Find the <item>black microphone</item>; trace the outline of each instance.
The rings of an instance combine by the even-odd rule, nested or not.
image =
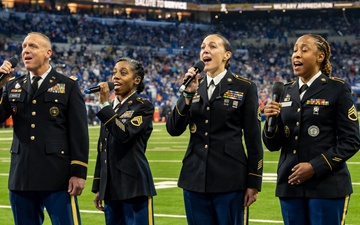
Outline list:
[[[193,67],[195,68],[195,75],[187,78],[183,83],[178,91],[182,93],[195,77],[197,74],[202,72],[205,66],[205,63],[202,61],[197,61],[194,65]]]
[[[101,88],[99,87],[101,86],[97,86],[90,88],[86,90],[84,90],[85,95],[86,94],[89,94],[97,92],[99,92]],[[112,82],[107,82],[110,90],[113,90],[114,88],[114,83]]]
[[[16,68],[16,66],[18,62],[18,60],[14,57],[13,57],[8,60],[11,64],[13,69],[15,66]],[[1,73],[0,74],[0,83],[2,81],[7,74]]]
[[[275,82],[273,86],[273,101],[278,102],[280,102],[280,97],[284,89],[284,83],[280,82]],[[278,116],[271,116],[268,121],[268,125],[267,132],[269,133],[273,133],[275,131],[276,125],[276,117]]]

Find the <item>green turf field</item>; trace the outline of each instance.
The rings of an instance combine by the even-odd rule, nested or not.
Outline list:
[[[182,198],[182,190],[176,187],[176,182],[180,171],[181,163],[188,141],[188,131],[182,137],[172,137],[167,134],[164,123],[155,123],[153,132],[148,145],[147,156],[150,163],[153,174],[158,195],[154,197],[155,225],[186,225],[185,213]],[[259,195],[258,201],[250,207],[250,224],[261,225],[282,224],[282,221],[278,199],[274,196],[275,184],[275,176],[278,157],[279,152],[271,152],[265,151],[264,160],[264,174],[262,191]],[[82,220],[82,225],[96,225],[105,224],[103,214],[96,209],[93,204],[93,199],[94,195],[91,191],[93,169],[95,165],[96,151],[96,144],[99,131],[99,127],[89,127],[90,138],[89,172],[85,189],[79,198]],[[0,129],[0,225],[9,225],[13,224],[11,209],[9,205],[7,184],[10,159],[10,155],[9,151],[12,138],[12,129]],[[349,209],[346,225],[360,225],[360,153],[347,162],[352,176],[354,193],[351,197]],[[48,215],[46,214],[44,225],[51,225]]]

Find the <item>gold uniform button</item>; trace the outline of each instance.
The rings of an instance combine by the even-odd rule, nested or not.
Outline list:
[[[32,116],[35,116],[36,114],[36,112],[34,110],[32,113]]]
[[[56,104],[58,101],[58,99],[55,99]]]
[[[32,100],[32,104],[36,104],[38,102],[36,100]]]
[[[64,151],[61,151],[61,154],[64,154]]]
[[[298,140],[298,136],[295,136],[295,140]]]
[[[205,132],[205,136],[208,136],[208,132]]]
[[[107,162],[107,160],[104,160],[105,165]]]
[[[296,126],[299,126],[299,122],[296,122]]]
[[[205,147],[206,150],[208,147],[208,145],[203,146]]]
[[[295,150],[293,150],[293,154],[296,154],[298,152]]]
[[[37,126],[35,124],[31,124],[31,128],[35,128]]]
[[[30,138],[32,141],[35,140],[35,136],[31,136]]]
[[[107,141],[107,138],[103,139],[106,141]]]
[[[206,107],[206,110],[209,111],[210,109],[210,107]]]
[[[297,112],[300,112],[302,110],[299,108],[298,107]]]
[[[206,118],[205,123],[207,124],[209,122]]]

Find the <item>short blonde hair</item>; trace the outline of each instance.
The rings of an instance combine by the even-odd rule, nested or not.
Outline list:
[[[38,32],[31,32],[27,34],[27,36],[32,35],[37,35],[42,37],[48,45],[51,50],[52,48],[52,44],[49,37],[46,35],[42,33]]]

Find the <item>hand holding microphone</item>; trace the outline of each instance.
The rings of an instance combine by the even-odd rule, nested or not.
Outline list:
[[[13,57],[8,60],[10,63],[11,64],[11,68],[17,67],[16,66],[18,62],[18,60],[14,57]],[[5,72],[0,72],[0,82],[2,82],[9,73],[10,75],[10,72],[4,73]],[[4,64],[0,67],[4,67],[5,61]]]
[[[278,104],[280,101],[280,97],[283,92],[284,88],[284,83],[280,82],[275,82],[273,88],[273,101],[277,102]],[[275,131],[276,127],[276,121],[277,115],[273,116],[270,116],[268,120],[268,124],[267,131],[268,133],[272,133]]]
[[[99,92],[101,90],[100,86],[96,86],[91,88],[90,88],[86,90],[84,90],[85,95],[86,94],[90,94],[92,93]],[[109,87],[110,91],[114,89],[114,83],[112,82],[107,82]]]
[[[197,74],[202,72],[205,66],[205,63],[202,61],[197,61],[194,65],[195,73],[194,75],[189,77],[184,81],[179,90],[180,93],[184,92],[185,88],[186,89],[196,76]]]

